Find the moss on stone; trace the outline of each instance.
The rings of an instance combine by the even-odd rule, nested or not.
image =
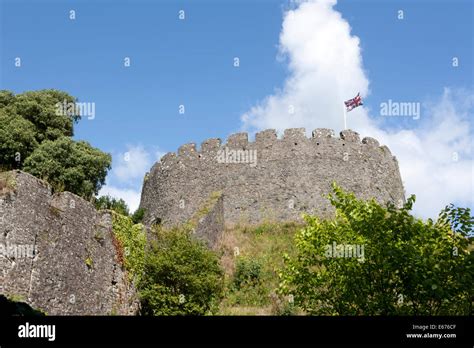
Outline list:
[[[196,212],[192,217],[189,222],[188,224],[188,228],[192,229],[197,227],[197,226],[200,221],[200,219],[206,217],[215,205],[219,199],[222,195],[222,191],[215,191],[210,194],[208,198],[205,202]]]
[[[56,207],[51,205],[50,208],[50,212],[56,217],[60,217],[60,215],[62,211],[62,210]]]
[[[6,295],[6,298],[11,301],[16,302],[26,302],[25,296],[17,294],[12,293],[14,294],[10,294]]]
[[[101,245],[103,245],[105,241],[105,238],[104,233],[100,230],[96,230],[94,234],[94,239]]]
[[[93,261],[91,257],[87,257],[85,261],[85,263],[89,269],[92,269],[93,267]]]
[[[9,171],[5,172],[0,172],[0,195],[4,195],[15,191],[16,185],[16,179],[14,173],[15,172]]]

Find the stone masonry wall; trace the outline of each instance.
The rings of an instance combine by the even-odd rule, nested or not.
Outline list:
[[[404,192],[397,161],[386,146],[380,146],[377,140],[368,137],[360,140],[358,133],[348,130],[342,131],[339,137],[334,137],[333,131],[328,129],[316,129],[310,138],[305,137],[305,128],[286,129],[282,138],[278,139],[275,130],[266,130],[256,134],[255,142],[249,142],[247,133],[232,134],[224,145],[220,139],[209,139],[203,142],[199,150],[194,143],[181,146],[177,153],[168,153],[154,165],[144,181],[140,207],[146,209],[144,223],[160,221],[165,225],[175,225],[187,221],[212,191],[223,191],[224,216],[226,225],[232,225],[237,223],[256,224],[266,220],[280,221],[299,220],[302,211],[326,217],[334,212],[325,196],[331,191],[331,182],[335,181],[345,189],[353,192],[360,198],[373,198],[382,203],[404,201]]]
[[[9,176],[8,185],[0,190],[0,249],[0,289],[0,293],[26,302],[34,308],[44,311],[50,315],[85,315],[134,314],[138,309],[134,291],[118,258],[113,236],[111,215],[106,211],[97,212],[92,204],[69,192],[52,195],[50,186],[43,181],[21,171],[14,171],[1,174]],[[25,252],[29,249],[35,252]]]
[[[206,212],[202,217],[198,217],[198,219],[194,234],[198,238],[205,241],[210,248],[215,248],[221,237],[225,227],[224,222],[224,213],[223,196],[219,194],[219,198],[212,203]]]

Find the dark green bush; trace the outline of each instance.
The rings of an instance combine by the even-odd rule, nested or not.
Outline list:
[[[202,243],[193,239],[188,231],[177,229],[167,231],[157,228],[150,249],[146,254],[143,276],[139,284],[139,290],[141,302],[141,315],[201,315],[214,313],[217,309],[218,302],[222,294],[223,286],[223,271],[220,266],[218,256]]]
[[[251,285],[250,286],[258,284],[260,282],[262,273],[262,267],[261,263],[254,259],[247,258],[243,257],[238,257],[236,264],[236,269],[234,274],[233,283],[234,287],[238,290],[245,286]]]
[[[112,210],[122,215],[127,216],[129,215],[129,209],[126,203],[123,199],[117,199],[112,197],[108,195],[104,196],[102,196],[94,199],[94,202],[96,209],[107,209]],[[138,223],[136,222],[134,221],[134,223]]]
[[[143,222],[142,221],[145,213],[145,209],[141,208],[138,208],[133,214],[131,217],[133,221],[135,224]]]

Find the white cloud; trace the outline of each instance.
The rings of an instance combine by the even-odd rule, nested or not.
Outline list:
[[[158,148],[149,151],[140,145],[126,145],[126,151],[116,154],[113,158],[112,170],[107,179],[106,185],[99,191],[99,196],[105,195],[109,195],[115,198],[120,198],[125,200],[132,214],[139,206],[143,180],[145,173],[149,171],[154,162],[159,160],[165,153]]]
[[[353,97],[359,92],[366,97],[369,90],[369,83],[362,68],[362,60],[358,38],[350,35],[350,27],[340,14],[331,8],[337,1],[323,1],[302,3],[297,9],[288,11],[285,16],[280,37],[280,54],[287,58],[290,71],[290,76],[286,81],[282,90],[270,96],[242,116],[244,129],[250,130],[270,128],[275,128],[279,131],[292,127],[304,126],[309,130],[323,127],[337,129],[343,128],[343,101]],[[365,123],[367,116],[360,107],[351,112],[351,117]],[[294,113],[288,112],[294,107]]]
[[[99,193],[99,196],[103,196],[108,195],[115,198],[120,198],[124,200],[127,204],[131,213],[133,213],[138,207],[140,202],[141,192],[140,190],[121,188],[108,185],[102,188]]]
[[[132,180],[139,179],[143,179],[144,174],[149,170],[152,164],[152,160],[150,154],[143,147],[139,145],[135,146],[127,145],[127,151],[119,154],[115,157],[112,166],[112,172],[115,177],[121,182],[128,182]]]
[[[363,68],[359,39],[351,34],[350,26],[333,7],[336,0],[318,0],[301,3],[297,8],[288,11],[285,15],[280,36],[280,53],[287,58],[290,74],[281,90],[265,98],[241,117],[243,128],[251,132],[268,128],[275,128],[280,132],[286,128],[305,127],[308,132],[315,128],[343,129],[343,101],[352,97],[359,91],[364,97],[369,94],[369,82]],[[382,129],[369,115],[367,108],[359,107],[348,115],[349,128],[356,130],[363,136],[370,136],[389,146],[392,152],[398,159],[407,194],[416,193],[415,213],[423,217],[435,217],[441,208],[450,202],[472,207],[473,187],[472,133],[468,117],[473,113],[474,99],[471,91],[455,91],[445,89],[440,100],[424,107],[419,127],[413,130],[390,131]],[[455,162],[455,152],[459,158]]]

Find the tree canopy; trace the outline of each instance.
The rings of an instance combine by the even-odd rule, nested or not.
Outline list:
[[[120,214],[125,216],[129,216],[129,210],[128,206],[124,200],[115,198],[108,195],[107,195],[96,198],[94,202],[96,209],[107,209],[112,210]]]
[[[73,124],[79,121],[81,117],[73,113],[69,113],[65,109],[63,113],[62,105],[66,104],[75,103],[76,99],[63,91],[51,89],[36,91],[30,91],[20,94],[14,95],[11,91],[0,90],[0,109],[4,110],[6,114],[19,116],[26,120],[30,121],[35,127],[35,137],[38,142],[46,140],[54,140],[64,136],[73,136]]]
[[[77,100],[65,92],[51,89],[46,90],[30,91],[15,95],[14,93],[4,90],[0,90],[0,170],[21,169],[49,182],[56,191],[68,190],[85,198],[89,198],[97,193],[104,183],[107,172],[111,165],[111,156],[93,147],[87,142],[73,140],[73,125],[81,119],[80,115],[75,114],[74,104]]]
[[[347,193],[335,184],[329,198],[336,211],[335,219],[325,220],[305,215],[307,225],[295,237],[297,256],[286,258],[286,264],[280,275],[281,281],[280,290],[283,294],[292,295],[296,304],[308,313],[322,315],[466,315],[472,311],[474,271],[470,240],[473,231],[474,221],[468,209],[456,208],[452,205],[445,208],[436,222],[430,219],[425,222],[409,214],[416,197],[411,196],[400,210],[392,205],[382,206],[374,200],[366,201],[356,199],[352,193]]]
[[[47,181],[58,191],[66,190],[77,194],[86,198],[90,198],[94,195],[96,195],[101,187],[105,182],[105,178],[111,162],[111,156],[100,151],[90,146],[87,142],[81,141],[76,142],[68,137],[62,137],[54,141],[44,141],[25,161],[24,166],[24,170],[34,175]]]

